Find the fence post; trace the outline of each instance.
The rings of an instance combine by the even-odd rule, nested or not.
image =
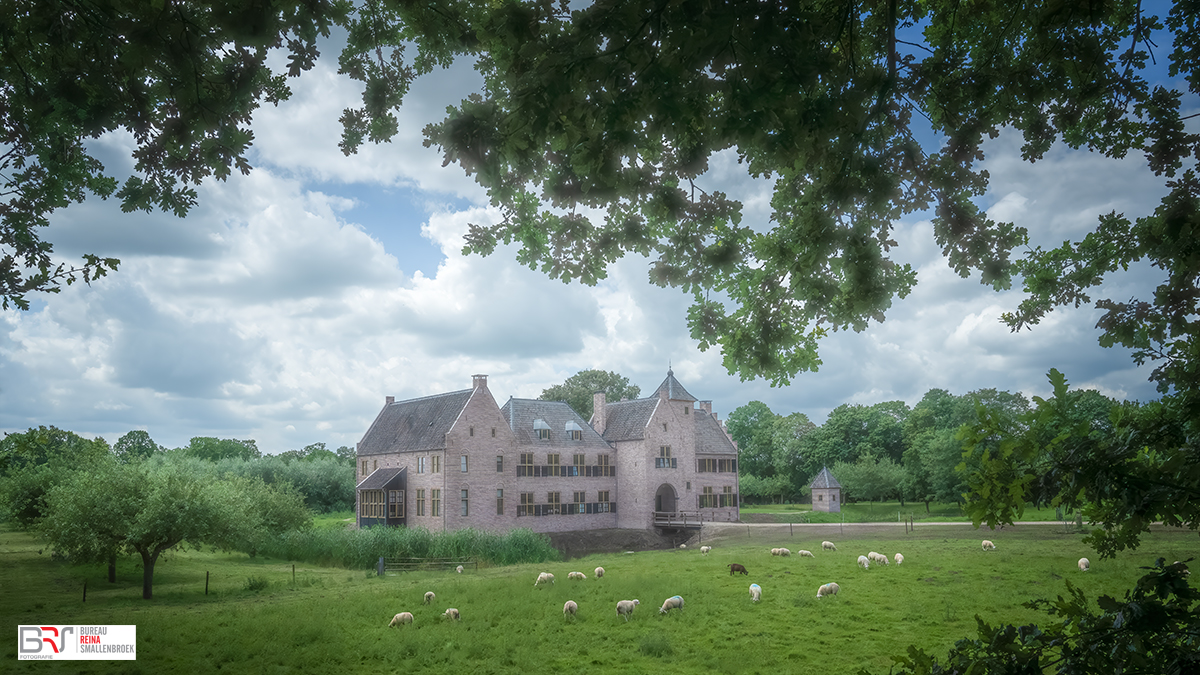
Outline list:
[[[385,563],[383,557],[379,557],[377,565],[377,575],[381,577],[384,575]]]
[[[86,578],[83,585],[83,602],[86,602],[87,582]]]
[[[206,571],[205,593],[206,597],[208,595],[209,589],[209,578],[210,572]]]

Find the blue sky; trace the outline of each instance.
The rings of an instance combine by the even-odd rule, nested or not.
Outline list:
[[[336,75],[334,58],[325,58],[295,85],[291,101],[258,111],[252,174],[202,186],[200,204],[185,220],[162,214],[122,214],[116,203],[91,200],[56,213],[46,234],[64,261],[86,252],[122,258],[120,271],[91,285],[75,285],[35,301],[33,310],[0,312],[0,431],[51,425],[113,440],[133,429],[146,429],[157,442],[173,448],[198,435],[256,439],[262,451],[276,453],[316,442],[354,446],[389,395],[401,399],[470,387],[472,373],[485,373],[499,404],[509,396],[532,397],[583,368],[617,371],[648,392],[662,380],[670,363],[679,379],[697,398],[712,399],[720,417],[753,399],[781,414],[802,411],[819,423],[836,405],[901,399],[913,405],[933,386],[958,394],[989,387],[1044,396],[1050,367],[1064,371],[1073,386],[1091,387],[1116,398],[1153,399],[1148,367],[1135,369],[1126,350],[1098,347],[1094,308],[1060,310],[1032,330],[1012,334],[997,319],[1021,300],[1019,291],[997,293],[948,269],[919,213],[899,223],[897,258],[919,270],[918,289],[864,333],[836,332],[821,343],[822,368],[781,389],[726,374],[718,351],[701,352],[687,334],[688,295],[648,284],[649,260],[633,257],[619,261],[597,287],[558,283],[517,264],[512,246],[484,258],[459,253],[466,225],[496,218],[481,189],[456,166],[442,167],[439,152],[422,146],[421,128],[479,84],[468,63],[420,79],[405,101],[398,138],[345,158],[338,149],[340,109],[356,103],[358,86]],[[1100,214],[1115,210],[1134,215],[1152,210],[1163,190],[1137,157],[1113,160],[1057,147],[1036,165],[1020,161],[1018,139],[1004,133],[986,146],[992,188],[983,200],[993,218],[1024,224],[1036,245],[1052,246],[1085,233]],[[748,178],[730,153],[716,157],[703,181],[743,200],[745,219],[757,228],[769,228],[770,182]],[[1147,297],[1157,278],[1148,266],[1136,266],[1095,291],[1093,299]],[[115,175],[128,171],[130,137],[112,133],[92,145]]]

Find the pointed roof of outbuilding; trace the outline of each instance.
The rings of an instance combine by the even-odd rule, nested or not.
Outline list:
[[[656,395],[661,395],[665,393],[665,397],[669,400],[696,401],[697,399],[690,394],[677,380],[673,375],[673,371],[669,369],[666,377],[662,383],[656,390]]]
[[[810,485],[810,489],[842,488],[841,484],[832,476],[827,467],[823,467],[822,471],[816,476]]]

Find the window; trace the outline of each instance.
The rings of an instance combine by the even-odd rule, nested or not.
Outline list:
[[[713,487],[707,486],[702,488],[702,494],[698,496],[699,504],[699,508],[714,508],[717,506],[716,495],[714,494]]]
[[[560,492],[549,492],[547,496],[547,503],[544,511],[546,515],[559,515],[562,513],[561,506]]]
[[[491,428],[491,436],[494,438],[496,435],[496,428],[492,427],[494,428]]]
[[[831,496],[831,501],[837,501],[837,495],[836,493],[832,493]]]
[[[460,458],[460,472],[464,473],[468,472],[468,456],[463,454]]]
[[[383,494],[383,490],[363,490],[360,494],[360,513],[362,517],[375,518],[382,518],[384,514]]]
[[[417,489],[416,494],[416,516],[425,516],[425,489]]]
[[[662,423],[663,430],[664,432],[668,430],[668,424],[664,422],[665,423]]]
[[[818,501],[823,501],[824,494],[819,494],[818,497]]]
[[[367,468],[368,464],[367,460],[363,460],[361,464],[361,474],[364,479],[367,475]]]
[[[710,472],[717,472],[718,468],[718,460],[714,459],[697,459],[697,473]]]
[[[398,490],[388,490],[388,518],[404,518],[404,491]]]
[[[431,473],[440,473],[440,455],[433,455],[431,458]]]
[[[606,454],[599,454],[597,457],[597,470],[595,474],[597,476],[615,476],[615,470],[610,463],[610,455]]]
[[[373,468],[372,470],[374,471],[378,469],[378,460],[373,460]]]
[[[519,476],[534,476],[533,453],[521,453],[517,474]]]
[[[503,515],[504,511],[504,493],[503,489],[496,489],[496,515]]]
[[[430,489],[431,497],[430,496],[431,505],[431,514],[429,515],[436,517],[441,515],[441,489]]]
[[[689,406],[684,406],[684,412],[685,416],[690,414],[691,407]]]
[[[460,501],[461,509],[460,514],[463,518],[469,515],[469,498],[467,489],[462,489],[460,492]]]
[[[470,427],[469,428],[469,436],[472,437],[474,436],[474,427],[472,426]]]
[[[543,440],[549,440],[550,436],[550,429],[536,429],[538,439]]]
[[[609,491],[598,491],[598,507],[597,512],[610,512],[611,503],[609,497]]]
[[[552,476],[559,476],[564,475],[561,470],[560,461],[560,454],[556,453],[551,453],[547,455],[547,471],[545,475]]]
[[[417,473],[421,474],[425,473],[426,469],[426,457],[417,457]]]
[[[569,430],[569,439],[575,441],[582,441],[582,430]]]
[[[573,494],[573,504],[569,506],[571,507],[569,513],[574,514],[581,514],[585,512],[585,497],[586,493],[583,491],[575,491]]]
[[[586,456],[582,453],[575,453],[573,456],[573,465],[569,469],[568,475],[573,476],[578,476],[586,474],[585,464],[586,462]]]
[[[550,436],[550,427],[543,419],[534,419],[534,428],[537,438],[541,440],[549,440]]]
[[[503,473],[503,455],[496,455],[496,473]]]
[[[732,486],[725,486],[721,495],[719,495],[719,506],[726,507],[735,506],[736,500]]]
[[[677,462],[676,458],[671,457],[671,446],[660,446],[660,453],[655,462],[655,468],[677,468]]]
[[[517,515],[519,516],[534,515],[534,504],[533,493],[524,492],[520,494],[520,501]]]
[[[723,459],[718,461],[718,466],[717,470],[720,472],[725,472],[736,473],[737,469],[737,459]]]

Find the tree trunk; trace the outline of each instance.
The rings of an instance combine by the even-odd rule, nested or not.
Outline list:
[[[929,500],[925,500],[925,504],[927,512],[927,516],[930,512],[930,502]]]
[[[111,584],[116,582],[116,553],[110,555],[108,562],[108,580]]]
[[[152,594],[153,572],[155,563],[158,556],[159,552],[140,551],[143,563],[143,599],[148,600],[152,599]]]

